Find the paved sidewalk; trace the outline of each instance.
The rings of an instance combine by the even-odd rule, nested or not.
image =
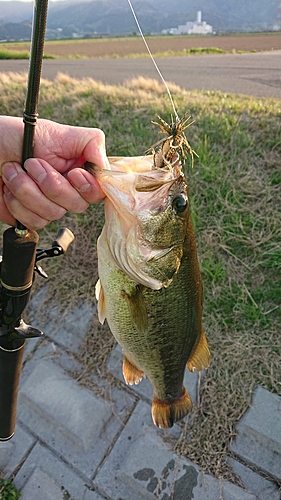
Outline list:
[[[255,392],[252,405],[237,426],[237,438],[231,449],[238,459],[229,459],[231,465],[244,482],[245,489],[202,473],[198,467],[190,461],[177,456],[164,438],[169,435],[180,436],[180,428],[176,424],[171,430],[161,431],[153,425],[150,414],[151,386],[147,379],[132,389],[127,387],[123,382],[121,371],[121,352],[119,347],[114,348],[108,363],[108,371],[121,382],[113,386],[93,375],[93,382],[100,391],[95,392],[80,385],[75,378],[81,367],[73,355],[79,351],[79,346],[88,332],[90,319],[96,313],[94,305],[88,303],[67,312],[59,319],[56,308],[50,309],[50,321],[44,330],[45,340],[30,340],[27,344],[19,394],[17,427],[15,436],[9,441],[0,443],[0,467],[6,478],[14,477],[14,483],[22,495],[21,500],[193,500],[280,500],[281,496],[275,479],[281,480],[281,398],[258,386]],[[197,377],[187,372],[185,382],[194,402],[197,392]],[[32,301],[34,315],[40,301],[45,299],[43,288]]]

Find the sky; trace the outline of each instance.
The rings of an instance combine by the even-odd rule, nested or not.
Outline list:
[[[10,2],[15,1],[19,1],[30,2],[33,0],[0,0],[3,1],[9,1]],[[62,0],[51,0],[54,1],[64,1]]]

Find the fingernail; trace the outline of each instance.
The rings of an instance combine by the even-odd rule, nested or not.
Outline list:
[[[85,192],[89,190],[90,188],[90,184],[88,183],[83,184],[80,188],[78,188],[81,192]]]
[[[75,188],[81,192],[85,192],[89,190],[91,186],[89,182],[88,183],[82,173],[78,172],[76,172],[75,179]]]
[[[47,173],[45,169],[37,159],[28,159],[24,164],[24,166],[27,172],[39,183],[40,183],[44,180],[47,175]]]
[[[4,178],[8,181],[12,181],[18,174],[18,173],[21,169],[21,167],[19,164],[13,163],[5,163],[2,167],[2,174]]]

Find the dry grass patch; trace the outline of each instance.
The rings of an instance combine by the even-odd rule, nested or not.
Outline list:
[[[192,413],[191,423],[185,425],[180,440],[174,445],[177,451],[198,463],[202,469],[219,477],[235,480],[225,460],[229,442],[235,435],[235,426],[249,405],[254,388],[259,384],[271,391],[281,395],[280,284],[281,257],[280,238],[281,177],[280,172],[281,143],[280,104],[279,100],[269,100],[211,92],[186,92],[175,86],[173,90],[177,108],[181,116],[187,110],[197,122],[188,130],[188,139],[199,156],[194,169],[186,167],[194,222],[205,291],[204,324],[211,350],[212,359],[211,366],[201,384],[199,401]],[[40,101],[40,116],[69,124],[102,128],[106,132],[108,155],[140,155],[159,139],[158,131],[151,123],[159,113],[167,122],[171,113],[170,104],[164,88],[156,82],[142,79],[129,81],[124,87],[106,86],[89,79],[77,80],[60,75],[54,83],[42,81]],[[94,287],[97,277],[96,240],[103,224],[103,211],[100,205],[90,207],[84,214],[66,215],[62,223],[53,223],[41,232],[41,245],[46,238],[49,243],[60,225],[67,225],[76,235],[76,240],[65,257],[45,264],[50,277],[49,296],[64,308],[81,300],[94,300]],[[79,357],[85,366],[81,379],[82,383],[92,372],[106,377],[106,361],[114,343],[108,328],[99,326],[95,319]],[[0,80],[0,112],[21,115],[25,92],[25,81],[20,75],[8,75]]]

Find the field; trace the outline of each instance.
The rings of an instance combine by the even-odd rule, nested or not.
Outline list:
[[[181,438],[174,442],[175,449],[200,465],[202,469],[219,477],[237,481],[227,464],[228,444],[235,435],[235,425],[249,406],[254,388],[259,384],[271,391],[281,395],[280,285],[281,257],[280,197],[281,117],[280,101],[230,95],[212,92],[187,92],[171,84],[171,89],[180,115],[188,111],[196,121],[188,130],[188,140],[199,156],[193,169],[187,163],[186,170],[205,293],[204,325],[211,351],[211,367],[201,382],[199,402],[192,412],[190,422],[183,425]],[[140,78],[123,87],[105,86],[90,79],[76,80],[60,74],[55,82],[41,81],[39,116],[73,125],[100,127],[106,132],[108,155],[141,155],[160,138],[156,129],[151,123],[159,115],[169,121],[171,106],[164,87],[153,80]],[[94,287],[97,277],[96,241],[103,224],[103,206],[92,205],[84,214],[67,214],[61,222],[54,222],[40,232],[40,243],[49,242],[55,235],[58,227],[66,225],[75,233],[76,239],[65,258],[43,264],[50,277],[50,299],[64,307],[82,300],[94,300]],[[80,383],[87,384],[91,372],[109,380],[106,364],[114,342],[107,326],[101,327],[95,319],[79,357],[84,368],[79,376]],[[1,74],[0,79],[0,114],[21,115],[26,89],[26,77],[18,74],[9,75]],[[90,42],[98,46],[102,42]]]
[[[224,52],[235,52],[268,51],[281,49],[281,33],[269,33],[267,34],[251,34],[227,36],[177,36],[147,37],[150,49],[153,54],[163,54],[165,55],[184,54],[192,49],[205,49],[205,52],[214,48]],[[143,41],[138,37],[131,37],[129,38],[103,38],[91,40],[47,41],[45,44],[45,55],[65,58],[72,57],[130,57],[134,56],[147,55]],[[22,51],[29,51],[29,43],[8,43],[0,45],[0,49],[4,49]]]

